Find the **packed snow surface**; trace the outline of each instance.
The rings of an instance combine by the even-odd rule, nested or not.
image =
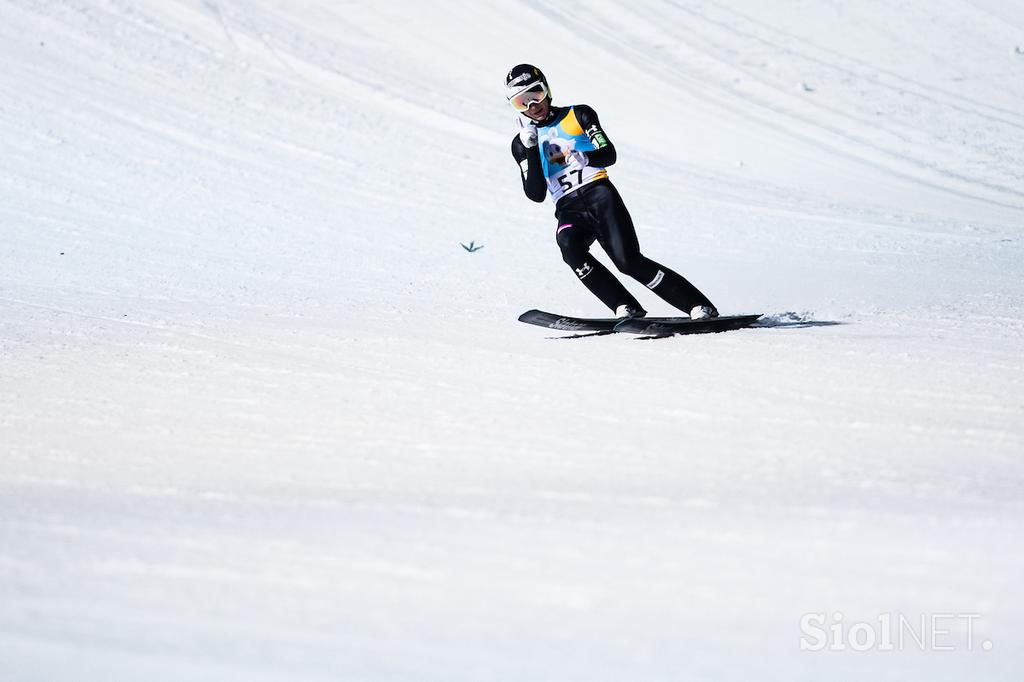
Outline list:
[[[364,2],[245,0],[0,0],[0,676],[4,680],[469,680],[1019,680],[1024,660],[1024,13],[1020,0],[635,0],[631,2]],[[515,320],[527,308],[595,317],[608,314],[559,259],[551,207],[526,200],[508,145],[516,127],[502,94],[505,71],[526,60],[546,70],[557,102],[593,105],[620,155],[610,174],[632,212],[645,253],[687,275],[726,313],[766,313],[765,328],[647,341],[623,335],[571,339]],[[889,650],[877,640],[888,617],[913,623],[915,634]],[[675,312],[632,280],[629,285],[653,315]],[[806,622],[844,631],[818,652]]]

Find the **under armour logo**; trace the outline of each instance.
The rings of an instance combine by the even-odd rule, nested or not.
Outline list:
[[[582,267],[574,269],[581,281],[593,271],[593,267],[588,263],[584,263]]]

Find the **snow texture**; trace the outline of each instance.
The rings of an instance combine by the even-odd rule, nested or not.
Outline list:
[[[1019,0],[746,0],[595,2],[362,2],[243,0],[0,0],[0,676],[4,680],[566,681],[681,680],[1019,680],[1024,664],[1024,64],[1024,17]],[[633,214],[645,253],[686,274],[727,313],[766,312],[759,329],[643,342],[621,335],[559,341],[515,318],[532,307],[573,315],[607,315],[559,259],[550,205],[526,201],[508,145],[516,128],[503,96],[503,73],[525,60],[546,70],[557,102],[593,105],[620,154],[611,175]],[[959,613],[924,650],[801,651],[801,617],[817,612],[852,623]],[[640,284],[628,284],[653,315],[675,313]]]

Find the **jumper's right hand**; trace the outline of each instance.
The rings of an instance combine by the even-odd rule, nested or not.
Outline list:
[[[519,139],[526,148],[532,148],[537,146],[538,142],[538,134],[535,122],[521,115],[517,115],[517,123],[519,127]]]

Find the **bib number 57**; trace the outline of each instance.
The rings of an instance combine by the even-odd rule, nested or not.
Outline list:
[[[582,184],[582,180],[583,168],[565,173],[557,177],[557,180],[563,191],[568,191],[581,184]],[[568,177],[574,174],[577,176],[575,183],[571,182]]]

